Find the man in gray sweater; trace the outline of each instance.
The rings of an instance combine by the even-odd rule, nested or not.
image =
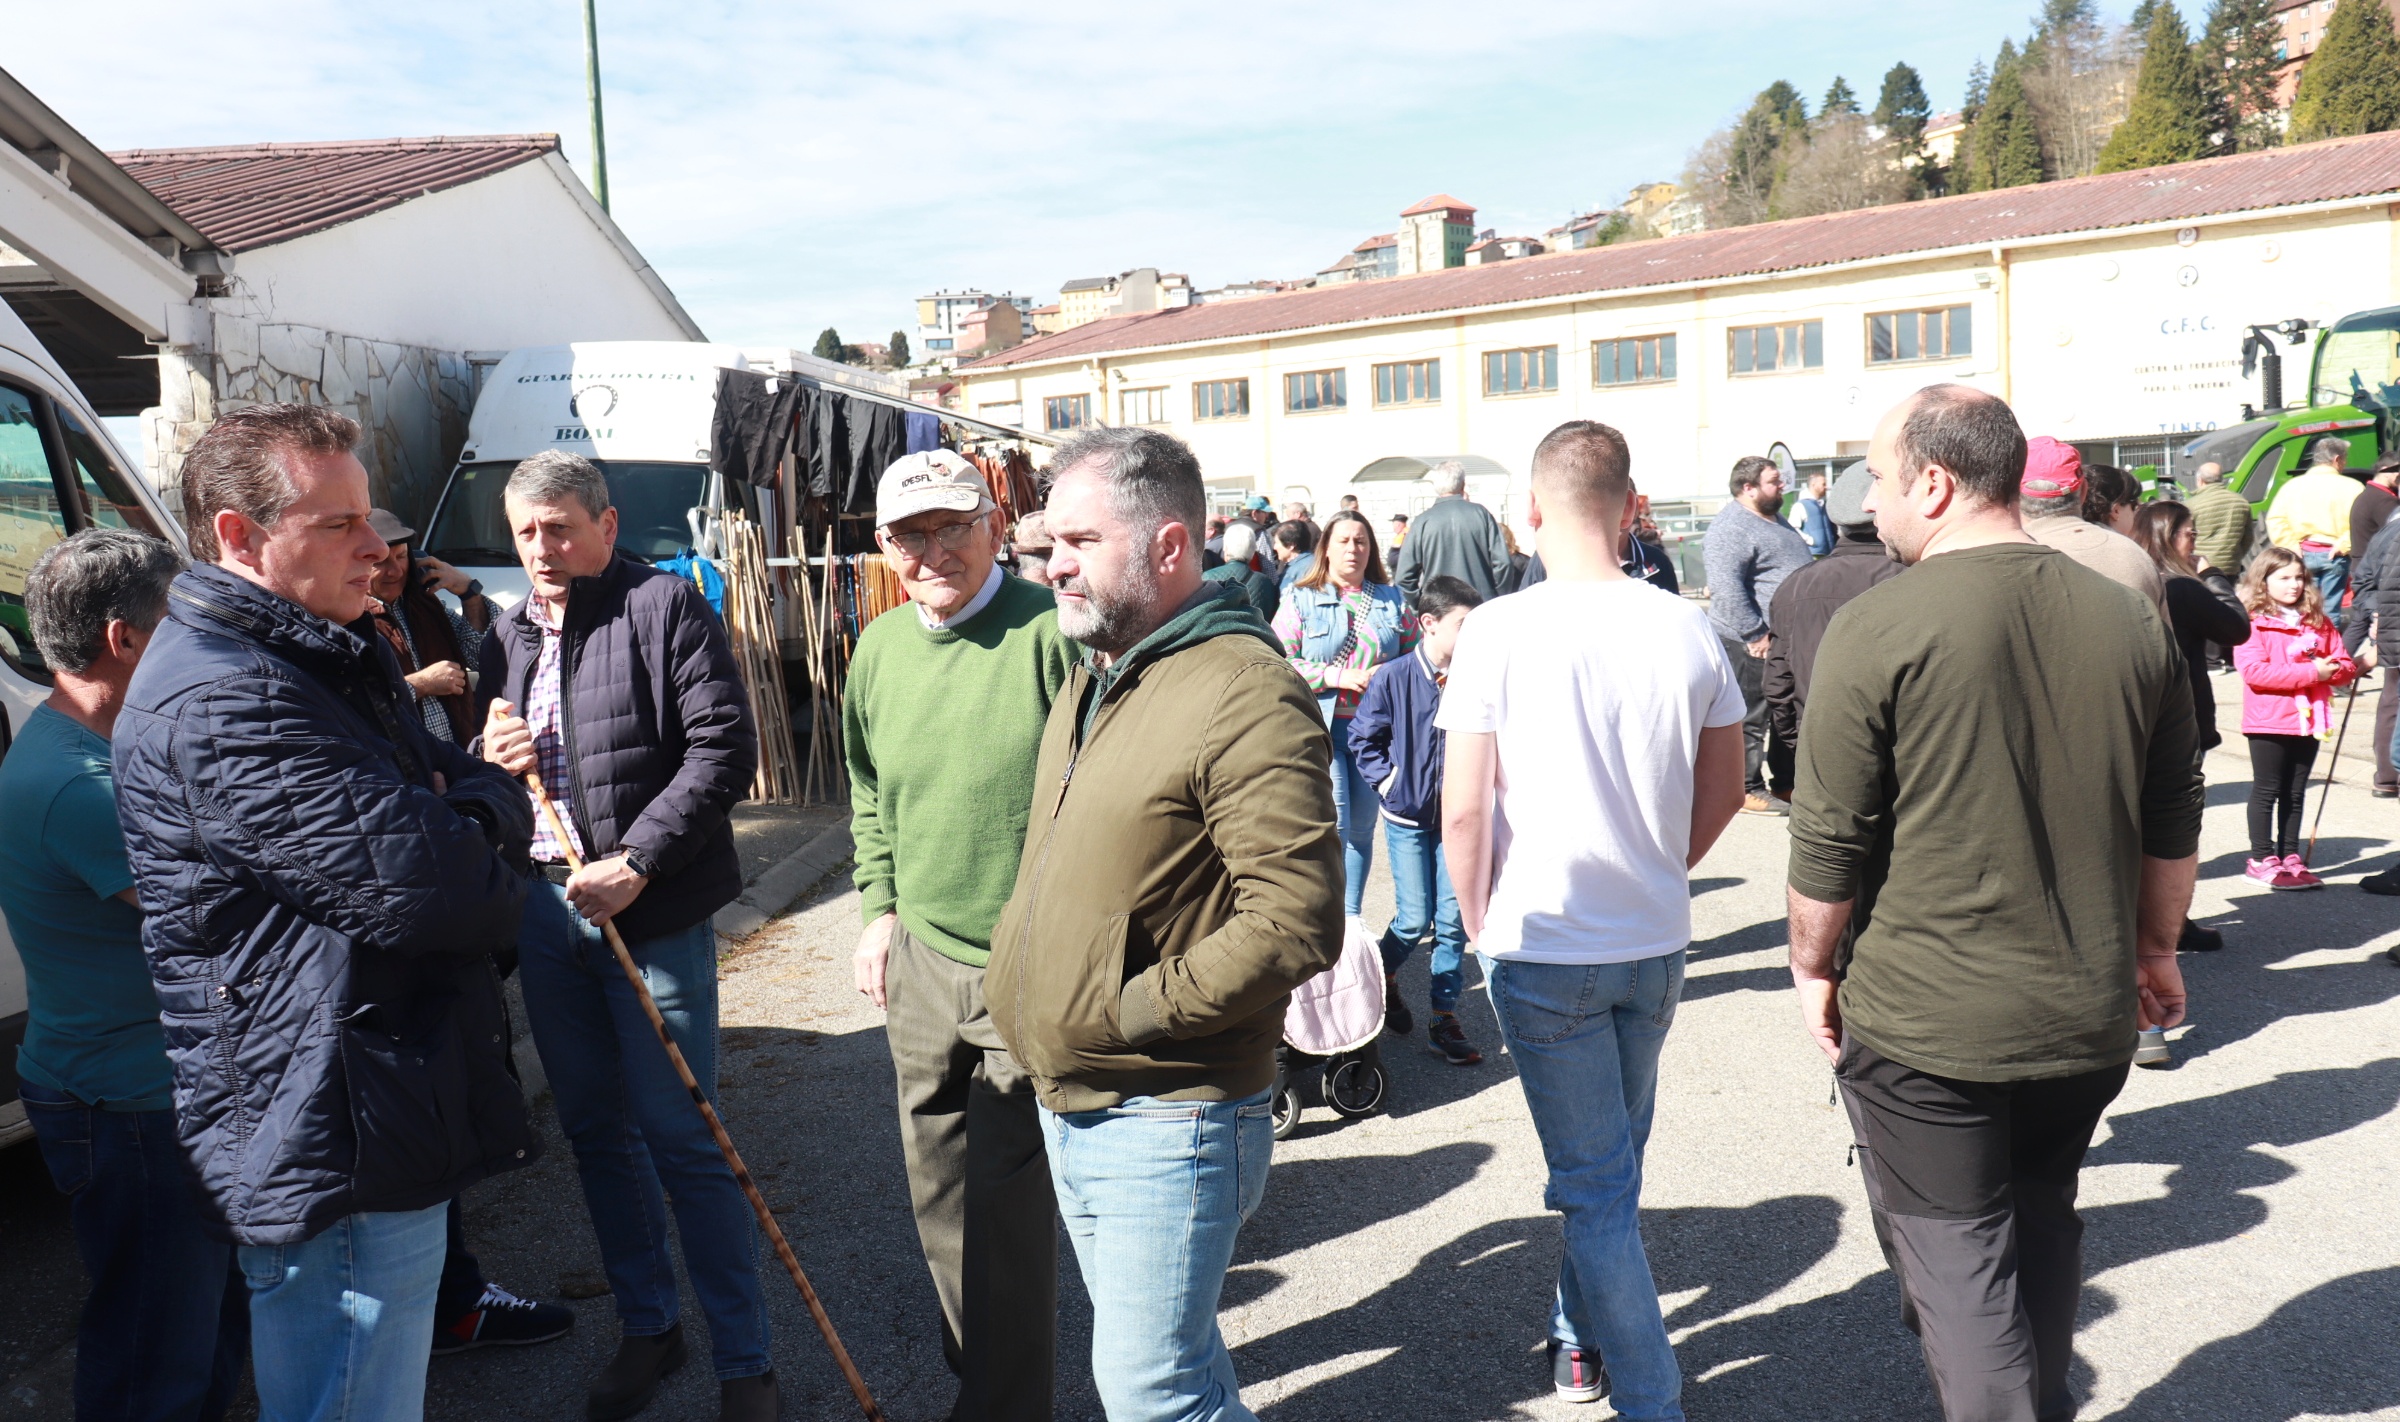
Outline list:
[[[1409,524],[1407,537],[1392,557],[1395,583],[1413,599],[1429,578],[1448,575],[1467,583],[1485,601],[1514,590],[1514,571],[1505,535],[1493,514],[1465,497],[1465,472],[1457,461],[1445,461],[1428,472],[1437,498]]]
[[[1764,689],[1764,659],[1769,652],[1768,613],[1776,590],[1790,573],[1809,565],[1813,557],[1804,536],[1781,519],[1782,475],[1772,460],[1746,455],[1734,464],[1728,484],[1733,500],[1715,515],[1705,535],[1703,551],[1710,599],[1710,618],[1732,662],[1745,700],[1745,814],[1788,814],[1793,762],[1793,747],[1772,732]]]

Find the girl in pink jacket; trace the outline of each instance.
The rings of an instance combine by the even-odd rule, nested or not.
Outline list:
[[[2323,887],[2297,853],[2305,788],[2321,740],[2330,726],[2331,689],[2354,680],[2357,670],[2326,614],[2320,594],[2298,553],[2270,545],[2253,560],[2240,582],[2239,595],[2252,620],[2251,639],[2233,649],[2243,685],[2242,730],[2250,744],[2255,779],[2248,809],[2252,849],[2245,876],[2280,891]]]

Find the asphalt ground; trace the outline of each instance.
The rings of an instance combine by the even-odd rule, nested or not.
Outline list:
[[[2400,973],[2380,952],[2400,940],[2400,901],[2360,894],[2357,877],[2390,864],[2400,805],[2368,799],[2363,769],[2344,757],[2316,858],[2333,883],[2323,892],[2273,895],[2241,879],[2249,769],[2240,738],[2212,756],[2197,917],[2227,934],[2225,952],[2183,959],[2194,1005],[2171,1071],[2136,1071],[2103,1128],[2083,1178],[2088,1278],[2074,1374],[2088,1420],[2400,1417],[2400,1233],[2391,1218],[2400,1127]],[[1783,821],[1741,817],[1694,875],[1696,936],[1682,1009],[1666,1047],[1644,1199],[1645,1234],[1695,1419],[1934,1419],[1938,1414],[1874,1241],[1825,1062],[1800,1034],[1783,960]],[[1317,1108],[1279,1149],[1264,1205],[1243,1232],[1221,1319],[1249,1405],[1269,1420],[1603,1418],[1609,1410],[1554,1400],[1540,1350],[1559,1245],[1536,1142],[1480,992],[1464,1008],[1486,1063],[1452,1069],[1412,1042],[1383,1039],[1394,1086],[1387,1114],[1348,1124]],[[955,1396],[908,1210],[881,1019],[849,987],[857,902],[840,883],[728,953],[723,975],[723,1112],[848,1346],[894,1422],[944,1418]],[[490,1276],[523,1293],[568,1300],[579,1321],[570,1338],[537,1348],[482,1351],[432,1364],[429,1418],[571,1418],[617,1336],[570,1160],[543,1103],[548,1158],[468,1194],[468,1233]],[[30,1150],[0,1156],[0,1366],[14,1372],[20,1326],[71,1315],[77,1283],[59,1209],[42,1203]],[[788,1281],[768,1276],[786,1417],[838,1419],[856,1411]],[[1060,1418],[1099,1419],[1087,1368],[1090,1311],[1062,1242]],[[713,1380],[696,1361],[645,1415],[713,1418]],[[15,1400],[16,1376],[0,1382],[0,1416],[64,1415]],[[1379,863],[1366,917],[1380,928],[1390,897]],[[1402,979],[1422,1006],[1423,958]]]

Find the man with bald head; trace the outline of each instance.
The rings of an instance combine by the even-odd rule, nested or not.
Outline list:
[[[1562,1212],[1566,1245],[1555,1290],[1549,1354],[1554,1393],[1584,1403],[1610,1394],[1623,1418],[1681,1419],[1679,1373],[1638,1229],[1641,1159],[1651,1123],[1660,1050],[1680,995],[1691,924],[1688,873],[1742,806],[1744,699],[1736,673],[1702,610],[1625,573],[1617,551],[1636,521],[1628,446],[1614,428],[1575,420],[1553,430],[1534,451],[1528,519],[1538,532],[1549,576],[1535,587],[1477,606],[1460,632],[1436,725],[1447,734],[1441,836],[1466,933],[1484,959],[1489,992],[1550,1169],[1546,1202]]]
[[[2097,1120],[2124,1083],[2140,1029],[2180,1022],[2185,997],[2174,954],[2193,886],[2201,808],[2190,684],[2150,600],[2028,536],[2017,509],[2027,444],[2011,410],[1997,398],[1959,385],[1925,388],[1883,417],[1870,447],[1870,510],[1886,546],[1911,570],[1854,598],[1831,622],[1817,656],[1800,736],[1788,879],[1791,966],[1807,1029],[1836,1068],[1874,1221],[1948,1422],[2052,1422],[2075,1414],[2067,1382],[2081,1272],[2077,1176]]]

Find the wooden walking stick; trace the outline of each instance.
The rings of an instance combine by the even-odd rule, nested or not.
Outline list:
[[[687,1090],[776,1253],[793,1280],[868,1422],[885,1422],[879,1408],[720,1119],[678,1047],[613,920],[601,926],[605,937],[683,1085]],[[546,817],[571,869],[584,867],[571,838],[537,771],[528,771],[524,778],[540,813]]]
[[[2338,757],[2346,732],[2351,712],[2358,700],[2356,680],[2347,688],[2351,694],[2346,698],[2344,714],[2341,719],[2332,752],[2328,758],[2327,775],[2320,788],[2319,806],[2312,823],[2307,850],[2302,856],[2304,865],[2313,867],[2313,856],[2322,820],[2338,761]]]

